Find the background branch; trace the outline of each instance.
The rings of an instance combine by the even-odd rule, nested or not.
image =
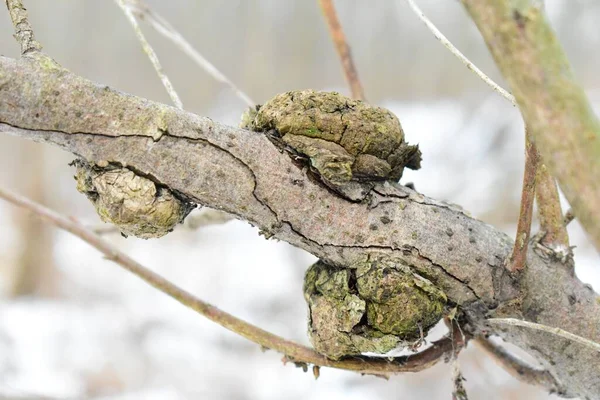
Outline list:
[[[141,0],[125,0],[134,13],[138,15],[141,20],[146,22],[159,33],[169,40],[176,46],[186,54],[199,66],[214,79],[228,86],[247,106],[252,107],[256,104],[246,93],[241,90],[226,76],[189,43],[172,25],[159,14],[154,11],[146,4]]]
[[[180,109],[183,109],[183,105],[169,78],[164,72],[157,55],[156,54],[153,49],[144,36],[136,19],[126,0],[115,0],[117,4],[121,9],[131,24],[136,35],[141,44],[144,51],[151,62],[162,83],[169,95],[175,106]]]
[[[516,99],[526,124],[541,155],[551,174],[557,177],[562,189],[597,250],[600,248],[600,199],[600,125],[583,91],[576,82],[567,58],[546,19],[541,2],[528,0],[517,2],[506,0],[461,0],[481,32],[499,68],[507,80]]]
[[[358,73],[351,55],[350,47],[347,42],[341,25],[338,19],[333,2],[333,0],[318,0],[324,17],[329,29],[330,35],[342,64],[345,78],[350,88],[352,97],[355,99],[365,101],[364,91],[358,76]]]

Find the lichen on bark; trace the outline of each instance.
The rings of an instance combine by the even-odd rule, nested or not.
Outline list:
[[[385,354],[397,348],[405,347],[418,340],[443,317],[447,299],[444,293],[428,280],[416,274],[406,265],[397,260],[379,258],[371,260],[349,268],[340,268],[331,266],[320,261],[311,266],[305,275],[304,295],[309,307],[309,337],[315,349],[330,358],[335,359],[365,353]]]
[[[167,188],[158,185],[150,179],[139,175],[127,168],[108,165],[104,166],[91,165],[80,159],[72,163],[77,169],[75,177],[78,191],[84,194],[91,201],[102,221],[115,224],[124,236],[130,235],[145,239],[162,237],[173,230],[175,226],[185,218],[194,207],[191,203],[182,200]]]
[[[262,106],[248,110],[242,117],[241,127],[257,131],[273,131],[282,144],[310,160],[310,164],[325,183],[334,188],[353,180],[399,180],[405,167],[416,169],[420,167],[421,154],[417,146],[408,145],[405,141],[404,133],[397,117],[388,110],[345,97],[335,92],[319,92],[311,90],[285,92],[276,96]]]

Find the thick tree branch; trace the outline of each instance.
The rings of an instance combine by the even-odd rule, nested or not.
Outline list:
[[[281,153],[263,134],[225,126],[178,109],[115,91],[72,74],[47,58],[14,60],[0,57],[0,131],[59,146],[93,163],[125,166],[194,202],[229,212],[259,227],[265,236],[287,241],[314,254],[329,264],[351,266],[370,257],[389,257],[408,264],[443,290],[451,303],[458,305],[463,328],[468,334],[495,333],[533,353],[570,394],[594,397],[600,390],[597,371],[600,367],[600,360],[586,348],[559,337],[545,337],[544,333],[507,326],[490,326],[485,322],[488,317],[519,318],[563,329],[593,341],[600,341],[600,305],[595,294],[578,280],[558,261],[536,253],[534,245],[527,253],[527,268],[513,277],[503,268],[513,245],[507,236],[450,205],[431,199],[402,186],[390,183],[378,183],[358,204],[337,196],[296,165],[286,153]]]
[[[577,84],[567,59],[561,47],[545,17],[541,1],[479,0],[461,0],[479,28],[498,66],[507,80],[519,106],[525,122],[542,157],[552,175],[556,176],[575,213],[597,249],[600,249],[600,195],[600,125],[583,91]]]

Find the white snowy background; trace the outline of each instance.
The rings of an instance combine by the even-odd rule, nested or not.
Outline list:
[[[66,233],[47,227],[0,201],[0,399],[174,400],[179,399],[449,399],[451,387],[449,366],[442,363],[424,372],[393,377],[387,380],[323,368],[319,380],[292,365],[283,365],[279,353],[267,352],[195,314],[108,261],[88,245]],[[390,109],[399,116],[410,143],[419,143],[424,154],[423,169],[404,176],[426,195],[455,203],[512,236],[515,232],[523,168],[523,128],[518,111],[479,81],[438,43],[403,2],[337,1],[337,6],[369,101]],[[315,258],[284,243],[265,239],[246,222],[234,221],[193,231],[183,226],[161,240],[147,241],[107,234],[107,238],[132,257],[196,295],[237,316],[284,337],[306,343],[306,312],[301,290],[303,273]],[[156,0],[148,2],[178,28],[200,51],[260,103],[288,89],[309,88],[347,92],[340,67],[315,1],[301,0],[224,1]],[[82,75],[115,88],[163,102],[169,101],[126,21],[112,0],[25,0],[33,26],[46,51],[66,67]],[[0,185],[20,191],[61,212],[96,226],[100,222],[85,198],[76,192],[67,153],[0,135]],[[547,11],[596,109],[600,109],[599,4],[596,0],[546,0]],[[234,125],[245,106],[226,88],[212,80],[162,38],[143,25],[188,110]],[[539,389],[519,383],[472,346],[459,357],[471,399],[552,399]],[[502,81],[477,32],[457,1],[423,0],[418,3],[457,46],[492,77]],[[600,291],[598,255],[575,220],[569,227],[579,277]],[[18,56],[7,13],[0,8],[0,54]],[[18,286],[23,274],[34,284]]]

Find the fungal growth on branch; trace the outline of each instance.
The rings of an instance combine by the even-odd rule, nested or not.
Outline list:
[[[417,145],[408,145],[404,139],[404,133],[397,117],[388,110],[345,97],[335,92],[319,92],[311,90],[285,92],[276,96],[263,105],[247,111],[242,117],[241,127],[256,131],[266,131],[271,139],[296,157],[308,159],[311,168],[328,187],[339,191],[352,182],[364,182],[382,180],[399,181],[405,167],[416,169],[420,168],[421,154]]]
[[[190,203],[183,201],[173,194],[169,189],[158,186],[151,180],[138,175],[129,169],[113,166],[103,166],[91,165],[81,160],[76,160],[72,163],[77,167],[76,178],[78,191],[86,195],[103,221],[113,224],[118,227],[123,235],[131,235],[145,239],[162,237],[168,233],[187,216],[194,206]]]
[[[328,265],[320,261],[311,266],[305,275],[304,288],[304,295],[309,307],[309,336],[315,350],[333,359],[365,353],[385,354],[392,350],[406,347],[420,341],[427,331],[443,317],[447,300],[446,295],[431,282],[412,271],[409,266],[398,260],[379,258],[355,265],[350,268],[339,268]]]

